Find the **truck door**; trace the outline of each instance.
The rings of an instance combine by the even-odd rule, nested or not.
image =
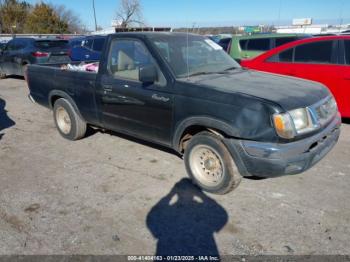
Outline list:
[[[169,81],[167,81],[155,60],[143,42],[135,39],[115,38],[111,43],[109,52],[106,72],[102,73],[99,90],[100,94],[100,103],[103,124],[106,128],[110,129],[167,145],[170,144],[170,136],[172,120],[172,113],[173,97],[169,90]],[[147,84],[139,82],[139,68],[151,64],[155,65],[158,72],[158,81],[151,84]]]

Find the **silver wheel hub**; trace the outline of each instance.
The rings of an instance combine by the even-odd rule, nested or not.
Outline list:
[[[192,173],[201,183],[207,186],[216,186],[222,181],[224,172],[223,167],[223,162],[221,158],[217,152],[212,147],[205,145],[198,145],[193,148],[190,154],[189,160]]]
[[[71,129],[71,120],[69,115],[67,111],[63,107],[59,107],[56,111],[56,118],[57,124],[62,133],[66,134],[66,135],[70,133]]]

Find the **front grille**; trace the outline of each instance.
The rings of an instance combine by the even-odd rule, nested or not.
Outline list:
[[[316,122],[322,126],[326,124],[334,117],[338,110],[337,105],[333,97],[329,97],[320,103],[315,105],[310,108],[315,118]]]

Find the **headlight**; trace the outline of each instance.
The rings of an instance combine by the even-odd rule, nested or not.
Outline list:
[[[295,129],[294,129],[291,116],[287,113],[283,114],[276,114],[273,116],[273,120],[276,132],[280,137],[290,139],[294,137],[295,135]]]
[[[307,132],[314,128],[314,127],[311,116],[308,109],[304,108],[300,108],[302,109],[297,109],[289,112],[293,120],[294,126],[297,133],[299,134]]]
[[[312,118],[308,109],[306,108],[302,108],[293,110],[283,114],[274,114],[273,119],[274,125],[277,133],[280,137],[289,139],[293,138],[297,135],[312,131],[316,129],[317,127],[313,122]]]
[[[273,121],[275,129],[277,133],[280,137],[289,139],[293,138],[297,135],[306,133],[311,132],[325,125],[335,116],[338,111],[336,102],[333,96],[331,96],[316,104],[305,108],[301,108],[289,111],[285,113],[273,115]]]

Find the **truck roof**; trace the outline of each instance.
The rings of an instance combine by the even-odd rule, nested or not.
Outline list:
[[[177,32],[120,32],[122,33],[118,33],[110,34],[111,35],[116,35],[121,36],[119,35],[126,36],[145,36],[149,37],[156,36],[184,36],[184,37],[188,35],[197,36],[202,36],[200,35],[191,33]],[[204,35],[203,37],[205,37]]]

